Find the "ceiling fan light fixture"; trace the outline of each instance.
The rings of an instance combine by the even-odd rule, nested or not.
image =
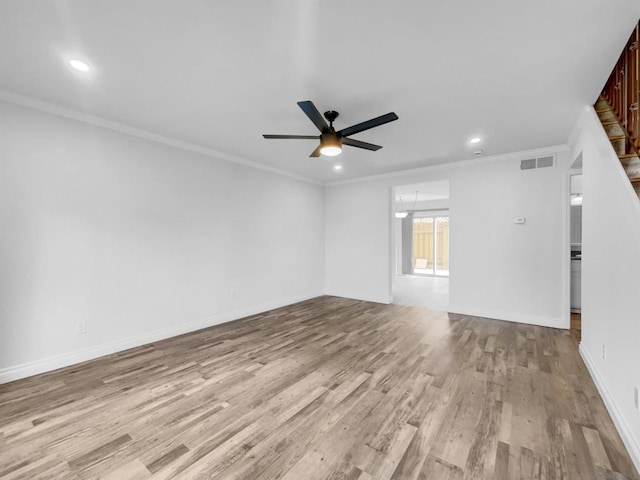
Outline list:
[[[341,148],[337,146],[323,146],[320,151],[322,155],[331,157],[339,155],[341,152]]]
[[[320,152],[322,155],[331,157],[336,156],[340,154],[342,150],[342,143],[340,137],[331,131],[330,133],[323,133],[321,136],[321,147]]]

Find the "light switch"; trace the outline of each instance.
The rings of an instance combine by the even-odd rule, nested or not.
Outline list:
[[[526,222],[526,217],[515,217],[514,222],[516,224],[525,224]]]

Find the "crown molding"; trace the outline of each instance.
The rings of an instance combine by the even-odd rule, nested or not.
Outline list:
[[[110,120],[18,94],[0,88],[0,101],[36,110],[70,119],[179,149],[203,155],[208,157],[241,165],[312,184],[327,187],[381,180],[411,175],[430,173],[455,168],[461,168],[508,160],[516,160],[534,156],[547,155],[569,151],[569,147],[565,145],[558,145],[483,157],[479,159],[466,159],[421,167],[400,170],[360,177],[325,182],[249,160],[210,148],[177,139],[127,125],[123,123]]]
[[[521,151],[483,157],[479,159],[467,159],[444,163],[440,163],[428,166],[390,172],[368,176],[342,180],[338,180],[325,183],[325,186],[329,187],[342,185],[381,180],[411,175],[416,175],[435,172],[452,169],[476,166],[508,160],[519,160],[528,158],[548,155],[552,155],[569,151],[569,147],[563,144]]]
[[[168,146],[202,155],[219,160],[234,163],[305,182],[317,185],[324,185],[324,182],[249,160],[213,149],[134,127],[118,122],[85,113],[14,93],[0,88],[0,101],[32,109],[81,122]]]

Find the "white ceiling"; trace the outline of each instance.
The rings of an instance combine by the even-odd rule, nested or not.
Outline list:
[[[477,134],[484,138],[480,148],[490,155],[565,143],[582,106],[594,102],[640,13],[638,0],[562,0],[516,1],[512,0],[439,2],[370,0],[273,0],[246,2],[234,0],[3,0],[0,4],[0,89],[82,112],[324,182],[471,158],[468,138]],[[332,108],[341,112],[335,126],[339,129],[394,110],[401,119],[352,137],[385,146],[377,153],[346,147],[338,160],[345,168],[338,174],[331,168],[337,159],[307,158],[316,145],[313,140],[264,140],[261,133],[316,134],[315,128],[295,103],[301,100],[313,100],[321,112]],[[73,57],[84,59],[94,68],[88,76],[72,71],[66,61]]]

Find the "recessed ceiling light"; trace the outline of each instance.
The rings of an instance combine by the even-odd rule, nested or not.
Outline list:
[[[481,139],[482,138],[475,136],[477,137],[472,137],[469,141],[470,144],[476,144],[480,143]]]
[[[90,68],[88,64],[80,60],[74,59],[70,59],[69,62],[70,66],[76,70],[84,73],[89,72]]]
[[[338,165],[334,165],[334,170],[339,171],[341,171],[343,169],[342,165],[336,164]]]
[[[474,151],[473,154],[474,156],[478,156],[483,154],[485,152],[481,149]]]

